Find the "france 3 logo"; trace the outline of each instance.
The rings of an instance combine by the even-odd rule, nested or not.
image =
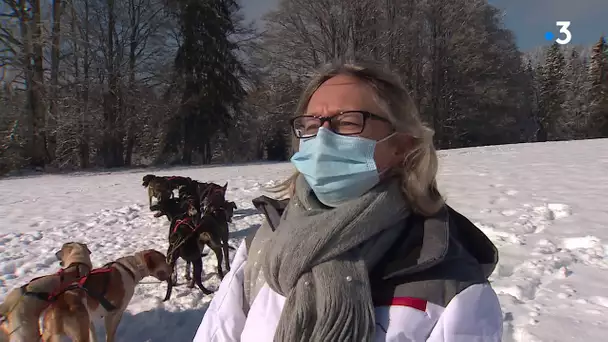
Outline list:
[[[556,21],[556,25],[559,29],[559,35],[556,37],[552,31],[545,32],[545,39],[548,41],[553,41],[559,44],[564,45],[570,42],[572,38],[572,34],[569,29],[571,22],[569,21]]]

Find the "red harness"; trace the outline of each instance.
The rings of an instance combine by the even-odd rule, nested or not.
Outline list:
[[[83,290],[90,296],[95,299],[108,311],[112,311],[117,308],[105,298],[105,294],[107,293],[109,286],[110,279],[109,274],[112,270],[111,264],[109,264],[101,268],[91,270],[88,274],[71,283],[66,285],[50,294],[48,300],[52,301],[56,300],[59,296],[65,292],[70,290],[79,289]],[[91,276],[101,274],[107,274],[104,285],[101,293],[93,293],[89,288],[87,283]]]
[[[112,311],[117,308],[105,298],[109,285],[110,279],[109,275],[106,279],[103,289],[100,293],[94,293],[90,291],[87,282],[92,275],[109,274],[112,270],[111,263],[101,268],[91,270],[89,273],[69,283],[61,285],[52,292],[41,292],[27,291],[26,287],[30,284],[29,283],[21,287],[22,296],[31,296],[47,302],[52,302],[56,301],[58,297],[67,291],[77,289],[84,290],[90,296],[95,299],[108,311]],[[65,272],[65,268],[56,273],[62,277]],[[32,281],[43,277],[34,278]]]
[[[88,274],[82,277],[68,286],[69,287],[71,286],[79,288],[86,290],[85,286],[90,276],[97,274],[103,274],[111,272],[112,270],[110,266],[105,266],[102,268],[94,269]],[[61,291],[64,292],[66,291]]]
[[[190,217],[185,217],[185,218],[177,220],[172,230],[172,234],[176,233],[177,229],[182,225],[185,225],[189,227],[192,231],[194,231],[198,228],[192,224],[192,218]]]
[[[174,225],[171,229],[169,238],[170,244],[170,248],[167,254],[167,259],[169,260],[174,251],[175,251],[179,248],[196,232],[200,225],[194,225],[192,221],[192,217],[188,216],[176,220]],[[187,226],[191,230],[191,234],[171,244],[171,239],[172,235],[176,233],[178,228],[183,225]],[[224,188],[220,187],[216,187],[212,189],[207,189],[204,198],[208,198],[210,196],[216,193],[223,193]],[[214,208],[214,210],[209,211],[209,206],[203,210],[203,216],[209,215],[215,218],[215,211],[219,208]]]
[[[22,295],[35,297],[44,301],[52,301],[56,297],[53,293],[58,293],[60,294],[58,289],[61,289],[62,284],[64,287],[68,286],[73,283],[63,284],[65,274],[73,271],[67,272],[72,266],[77,266],[81,263],[70,264],[67,268],[63,268],[56,272],[55,274],[42,276],[34,278],[20,288]],[[27,288],[31,283],[39,279],[42,279],[51,276],[60,276],[60,284],[59,288],[52,292],[44,292],[28,291]],[[77,275],[82,277],[79,273],[78,267],[76,269]]]

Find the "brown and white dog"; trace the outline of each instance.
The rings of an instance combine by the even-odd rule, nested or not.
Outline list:
[[[91,253],[86,244],[75,242],[68,242],[55,254],[61,266],[65,267],[55,274],[44,276],[34,279],[27,284],[10,292],[0,306],[0,315],[7,320],[0,327],[0,340],[28,342],[33,341],[39,341],[40,337],[39,330],[39,318],[43,311],[51,304],[50,299],[54,292],[61,290],[61,288],[86,275],[92,268],[90,257]]]
[[[173,198],[175,190],[182,186],[187,186],[192,183],[192,179],[188,177],[176,176],[171,176],[167,177],[163,176],[158,176],[151,174],[143,176],[142,182],[142,186],[148,188],[149,205],[151,210],[156,211],[156,206],[152,206],[152,198],[156,198],[160,202]]]
[[[145,277],[152,276],[161,281],[169,280],[171,269],[167,263],[165,255],[153,249],[136,252],[134,255],[123,257],[101,268],[92,270],[89,275],[81,279],[75,289],[69,290],[58,296],[54,304],[49,307],[43,317],[42,341],[59,341],[62,335],[68,336],[74,341],[97,341],[93,319],[104,317],[107,342],[115,341],[115,335],[123,313],[127,307],[134,293],[136,285]]]
[[[158,201],[162,201],[173,197],[173,186],[170,181],[167,177],[162,177],[156,176],[152,174],[148,174],[143,177],[142,182],[142,186],[148,188],[149,205],[152,209],[152,198],[157,198]]]

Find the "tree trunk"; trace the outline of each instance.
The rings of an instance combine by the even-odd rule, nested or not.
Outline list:
[[[41,37],[41,25],[40,0],[34,0],[31,10],[34,18],[30,17],[27,8],[27,1],[21,0],[20,4],[21,14],[21,28],[23,40],[25,75],[25,84],[27,91],[27,95],[30,112],[30,134],[28,142],[27,154],[29,158],[29,164],[33,167],[44,167],[47,159],[45,132],[45,112],[43,98],[43,53]]]
[[[536,133],[536,141],[539,142],[546,142],[548,139],[548,135],[547,131],[542,123],[539,123],[538,125],[538,129]]]
[[[213,154],[211,146],[211,143],[209,139],[205,139],[204,150],[205,151],[204,156],[204,164],[210,164],[213,158]]]
[[[83,65],[82,94],[83,107],[81,111],[80,125],[81,129],[81,134],[79,148],[80,162],[81,168],[88,168],[90,165],[90,137],[88,117],[89,104],[90,62],[90,57],[89,22],[90,9],[89,6],[89,0],[84,0],[85,11],[84,16],[84,42]],[[78,65],[76,65],[76,69],[78,70]],[[75,12],[73,16],[75,18]]]
[[[139,9],[135,4],[135,1],[131,0],[130,3],[130,30],[131,30],[129,50],[129,98],[130,100],[128,105],[127,120],[128,124],[126,144],[125,165],[130,166],[132,163],[132,157],[133,151],[136,141],[136,132],[135,125],[137,121],[136,114],[136,108],[134,104],[136,103],[136,88],[135,81],[136,55],[138,43],[137,39],[137,35],[139,31],[138,13]]]
[[[60,90],[59,89],[59,81],[60,49],[61,28],[62,0],[54,0],[52,5],[53,13],[52,40],[51,61],[51,87],[49,103],[49,110],[50,114],[47,119],[47,148],[50,162],[54,162],[56,155],[57,139],[56,135],[58,112],[58,106]]]
[[[121,128],[118,123],[119,115],[119,78],[117,72],[115,63],[116,53],[114,43],[114,35],[116,26],[115,9],[115,0],[107,0],[108,9],[107,44],[108,42],[106,61],[106,69],[108,72],[108,90],[104,96],[104,132],[102,152],[104,162],[104,166],[109,168],[123,166],[124,162],[123,155]]]
[[[183,149],[182,154],[182,163],[186,165],[191,165],[192,161],[193,153],[195,149],[195,135],[193,130],[195,129],[194,124],[195,115],[191,113],[187,113],[182,121],[182,129],[184,141]],[[188,108],[187,110],[189,111],[192,109]]]

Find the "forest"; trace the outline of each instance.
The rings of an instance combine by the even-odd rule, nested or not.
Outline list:
[[[526,52],[519,51],[513,33],[503,26],[501,11],[482,0],[281,0],[277,9],[267,14],[261,23],[246,22],[238,0],[0,0],[0,175],[26,170],[50,171],[166,165],[179,165],[288,160],[292,146],[288,122],[303,87],[319,65],[331,60],[354,57],[378,60],[397,72],[412,95],[425,121],[435,130],[435,144],[440,149],[501,144],[608,137],[608,45],[600,33],[594,46],[551,45]]]

